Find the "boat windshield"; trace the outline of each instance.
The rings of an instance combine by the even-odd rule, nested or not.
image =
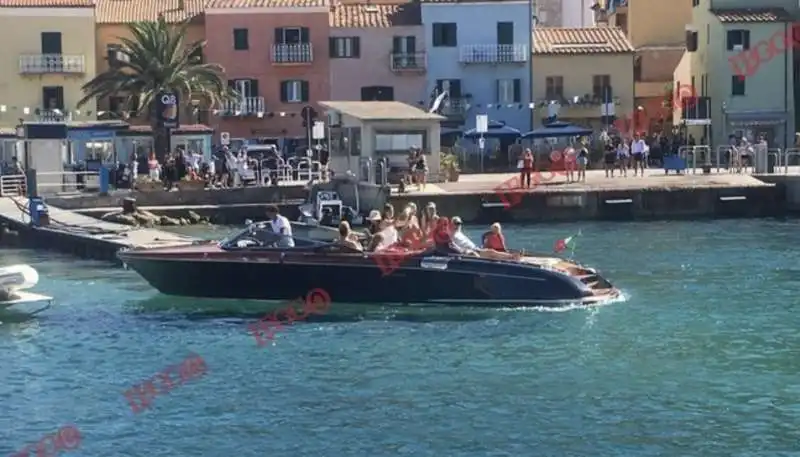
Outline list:
[[[223,249],[237,249],[254,247],[271,248],[291,248],[293,243],[295,247],[312,246],[316,244],[313,241],[305,240],[274,233],[269,223],[266,222],[250,223],[245,229],[223,240],[220,244]]]

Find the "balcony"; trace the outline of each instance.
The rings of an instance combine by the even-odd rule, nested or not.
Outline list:
[[[263,114],[265,110],[265,101],[264,97],[246,97],[235,100],[225,101],[224,103],[221,115],[226,116],[251,116],[261,114]]]
[[[426,69],[426,54],[421,52],[419,53],[394,53],[390,54],[390,65],[391,71],[400,73],[407,72],[424,72]]]
[[[490,44],[484,45],[467,45],[461,46],[460,51],[459,62],[467,64],[485,64],[524,63],[528,61],[528,46],[524,44],[514,44],[508,45]]]
[[[710,97],[704,96],[698,96],[692,97],[682,97],[679,101],[674,102],[681,105],[681,117],[687,125],[704,125],[709,123],[711,118],[711,106]]]
[[[465,120],[467,112],[469,108],[469,103],[467,98],[452,97],[445,100],[440,111],[441,115],[446,117],[450,120]]]
[[[47,54],[29,54],[19,56],[19,72],[22,74],[45,74],[49,73],[58,74],[81,74],[85,73],[85,57],[81,55]]]
[[[313,62],[313,48],[311,43],[302,43],[300,44],[275,44],[272,48],[272,62],[276,64],[308,64]]]
[[[36,118],[36,122],[49,123],[61,123],[71,121],[71,114],[65,114],[62,110],[54,109],[36,109],[35,112]]]

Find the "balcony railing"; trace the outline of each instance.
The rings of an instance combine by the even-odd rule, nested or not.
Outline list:
[[[313,62],[313,48],[311,43],[302,43],[300,44],[275,44],[272,48],[272,62],[278,64],[301,64]]]
[[[524,44],[513,44],[509,45],[491,44],[482,44],[478,45],[465,45],[460,47],[460,57],[459,61],[462,63],[487,64],[518,63],[525,63],[529,57],[528,52],[528,46]]]
[[[37,122],[54,123],[59,123],[71,121],[71,114],[65,113],[64,111],[56,109],[37,109],[35,113]]]
[[[694,97],[685,97],[675,102],[681,106],[681,116],[684,121],[695,121],[709,119],[711,118],[711,102],[710,97],[704,96],[696,96]]]
[[[445,100],[441,109],[441,114],[446,117],[451,118],[465,118],[468,108],[468,100],[464,98],[451,97]]]
[[[390,67],[392,72],[406,72],[410,71],[414,72],[425,71],[426,67],[426,54],[422,52],[417,53],[394,53],[390,54]]]
[[[250,116],[265,112],[265,101],[264,97],[245,97],[236,100],[226,101],[223,106],[222,114],[226,116]]]
[[[69,74],[81,74],[85,73],[85,56],[81,55],[47,54],[30,54],[19,56],[19,73],[26,74],[62,73]]]

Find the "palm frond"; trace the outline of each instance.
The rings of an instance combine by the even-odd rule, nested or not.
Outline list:
[[[174,26],[161,17],[157,21],[139,22],[127,25],[130,38],[118,37],[122,52],[127,56],[127,61],[117,61],[82,87],[85,96],[77,103],[82,106],[96,99],[123,95],[129,103],[135,96],[139,101],[139,107],[150,108],[157,94],[163,91],[175,91],[187,103],[193,98],[200,98],[213,107],[237,95],[228,87],[223,68],[219,65],[203,63],[196,59],[197,52],[205,47],[205,40],[200,40],[187,43],[188,20]]]

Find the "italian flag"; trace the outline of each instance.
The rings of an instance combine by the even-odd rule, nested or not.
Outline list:
[[[574,250],[576,236],[571,236],[564,239],[557,240],[555,243],[554,250],[557,253],[561,252],[569,248],[571,248]]]

